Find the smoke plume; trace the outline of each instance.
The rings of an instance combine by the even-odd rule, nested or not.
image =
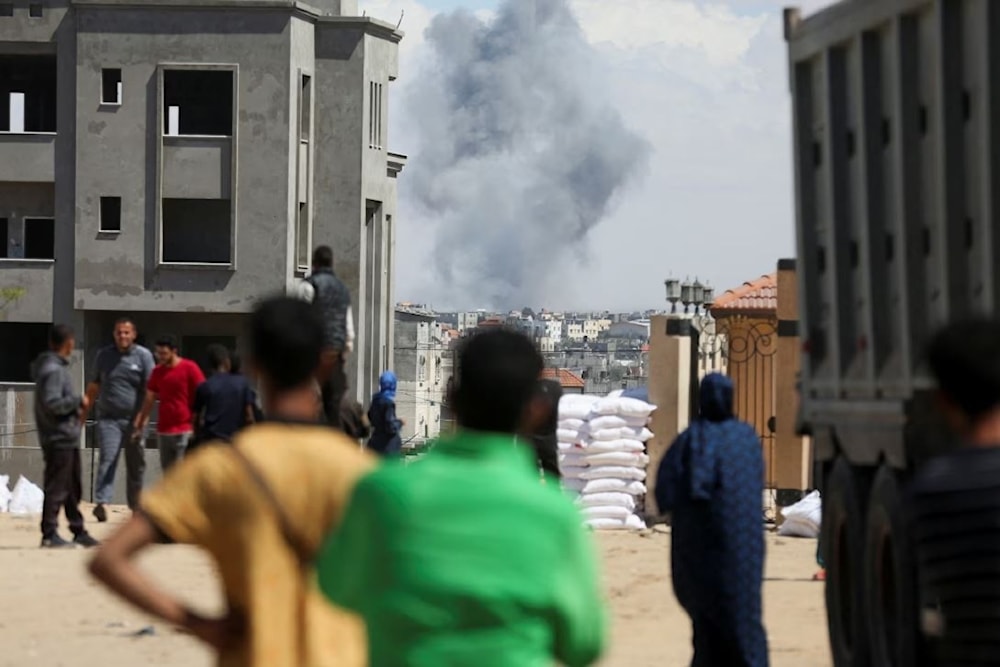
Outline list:
[[[547,302],[546,291],[559,277],[552,274],[568,257],[583,257],[585,237],[607,214],[614,197],[644,163],[649,151],[647,143],[625,127],[597,73],[604,70],[564,0],[507,0],[492,19],[486,22],[463,10],[436,17],[425,34],[435,54],[432,66],[425,68],[403,111],[420,127],[420,146],[403,183],[408,195],[434,227],[435,292],[446,299],[495,307],[510,307]]]

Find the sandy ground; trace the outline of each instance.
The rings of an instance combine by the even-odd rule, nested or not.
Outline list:
[[[38,548],[38,518],[0,515],[0,667],[130,667],[143,664],[185,667],[207,667],[212,664],[209,653],[193,640],[130,610],[97,587],[85,573],[85,550],[43,551]],[[669,533],[658,530],[646,535],[606,533],[596,535],[603,561],[604,584],[613,613],[612,645],[602,667],[686,667],[690,658],[690,631],[688,620],[673,598],[669,577]],[[827,644],[822,586],[810,580],[815,568],[815,541],[779,538],[769,534],[765,610],[773,667],[830,667]],[[180,546],[156,547],[143,560],[144,567],[164,585],[206,612],[217,611],[220,597],[210,563],[195,549]],[[92,527],[98,539],[127,517],[127,512],[116,508],[108,524]]]

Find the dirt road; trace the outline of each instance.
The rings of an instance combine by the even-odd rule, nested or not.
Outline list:
[[[0,515],[0,667],[129,667],[142,664],[187,667],[207,667],[212,664],[209,653],[194,641],[123,606],[96,586],[85,573],[86,552],[78,550],[56,552],[38,550],[38,518]],[[690,631],[687,618],[674,600],[669,580],[669,534],[657,531],[645,536],[621,533],[605,533],[596,535],[602,557],[605,588],[613,613],[612,647],[602,667],[686,667],[690,659]],[[765,609],[773,667],[830,667],[821,585],[809,580],[815,569],[815,541],[769,537]],[[196,550],[181,546],[156,547],[143,559],[143,566],[163,584],[207,612],[217,611],[220,599],[210,563]],[[93,529],[99,538],[128,515],[118,508],[112,514],[110,523]]]

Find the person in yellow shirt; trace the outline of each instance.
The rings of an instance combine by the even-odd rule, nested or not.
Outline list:
[[[231,444],[208,444],[176,465],[157,486],[144,493],[140,511],[97,552],[89,571],[116,594],[137,607],[192,634],[216,649],[221,667],[361,667],[367,664],[365,629],[360,619],[327,603],[316,589],[311,562],[326,535],[338,524],[357,480],[372,469],[376,461],[345,435],[317,424],[321,408],[313,380],[323,347],[323,325],[307,302],[281,297],[264,301],[252,315],[249,335],[254,367],[261,376],[266,420],[239,433]],[[222,618],[203,618],[149,580],[136,566],[135,557],[155,542],[191,543],[208,551],[219,569],[228,610]]]

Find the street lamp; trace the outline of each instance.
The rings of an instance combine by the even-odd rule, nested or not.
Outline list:
[[[680,300],[684,307],[684,312],[687,313],[690,305],[694,302],[693,295],[693,286],[690,282],[686,281],[681,284],[681,295]]]
[[[692,302],[695,308],[695,313],[697,314],[703,303],[704,299],[704,292],[705,288],[697,278],[692,286]]]
[[[714,303],[714,289],[710,286],[706,285],[703,290],[703,303],[706,313],[710,313],[710,309]]]
[[[677,312],[677,303],[681,297],[681,291],[680,282],[676,279],[670,278],[665,281],[666,295],[666,299],[672,305],[671,313],[674,314]]]

